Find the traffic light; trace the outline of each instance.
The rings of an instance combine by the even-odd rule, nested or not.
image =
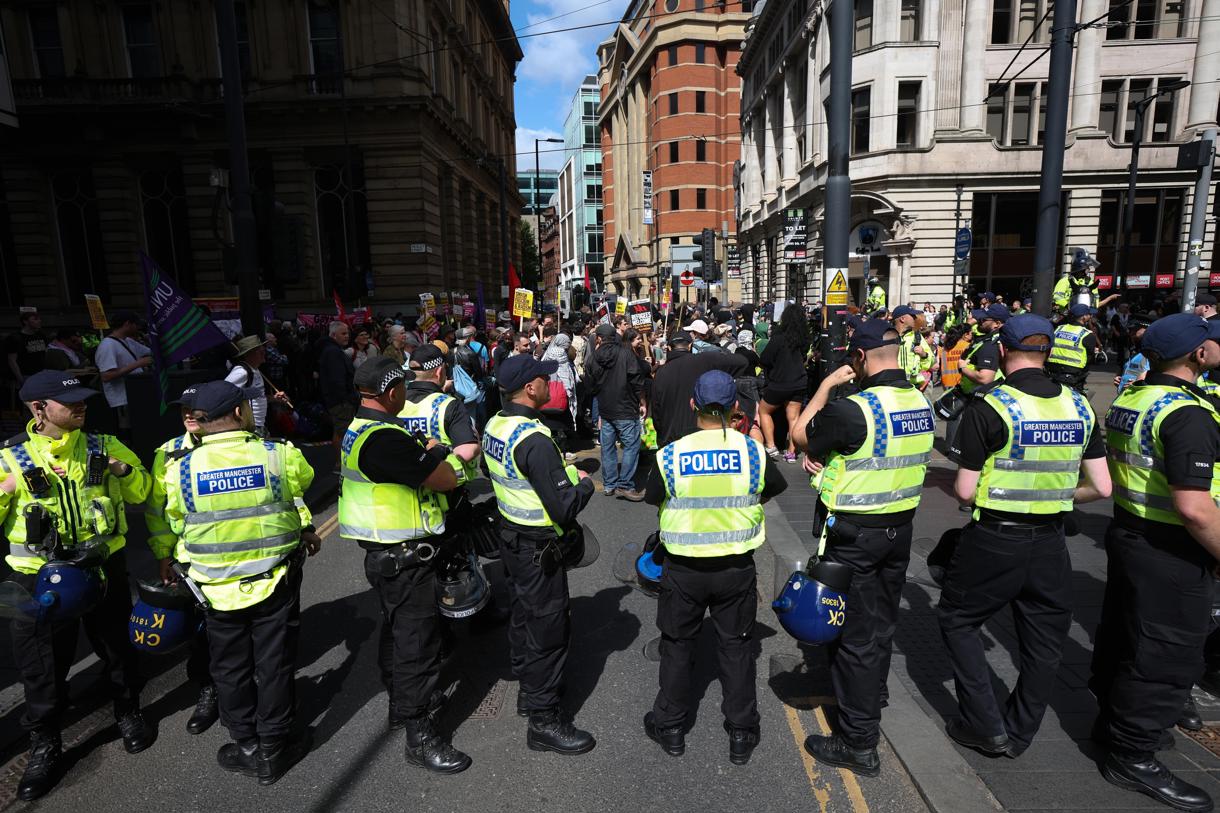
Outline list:
[[[718,276],[718,267],[715,250],[716,234],[714,229],[704,228],[701,234],[700,242],[701,250],[699,259],[701,260],[701,275],[706,282],[715,282]]]

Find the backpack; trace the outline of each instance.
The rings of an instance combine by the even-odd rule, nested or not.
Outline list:
[[[474,381],[464,367],[455,364],[453,372],[454,391],[463,399],[464,403],[477,403],[482,401],[484,397],[484,392]]]

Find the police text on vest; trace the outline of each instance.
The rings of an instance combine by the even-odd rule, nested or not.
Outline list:
[[[738,450],[702,450],[680,453],[678,457],[680,476],[695,476],[729,474],[738,474],[742,473],[741,454]]]
[[[933,414],[931,410],[925,408],[891,413],[890,417],[891,431],[894,436],[904,436],[933,432]]]
[[[1019,442],[1021,446],[1082,446],[1084,442],[1084,425],[1082,421],[1024,421],[1020,422]]]
[[[210,495],[262,488],[266,487],[266,474],[263,466],[250,466],[245,467],[203,472],[199,472],[196,477],[197,492],[201,495]]]

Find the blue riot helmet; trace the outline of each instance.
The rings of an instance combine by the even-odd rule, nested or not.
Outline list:
[[[55,621],[69,620],[81,617],[99,604],[105,593],[106,584],[104,576],[98,567],[78,564],[71,561],[53,560],[45,563],[38,571],[33,595],[37,607],[33,608],[40,619]]]
[[[654,597],[659,596],[664,548],[660,544],[659,532],[655,532],[646,542],[642,551],[635,561],[635,578],[640,589],[645,593]]]
[[[780,595],[772,604],[782,628],[803,644],[829,644],[840,636],[845,622],[846,597],[851,584],[852,572],[849,566],[824,560],[812,560],[804,572],[796,571],[791,575]]]
[[[201,622],[197,610],[197,601],[183,581],[167,584],[139,581],[138,585],[139,599],[133,607],[129,620],[129,640],[136,649],[151,654],[170,654],[189,642],[198,630]]]
[[[454,619],[468,618],[474,615],[487,605],[491,597],[490,587],[476,553],[470,551],[464,554],[457,553],[443,557],[436,566],[437,575],[436,588],[437,607],[443,617]]]

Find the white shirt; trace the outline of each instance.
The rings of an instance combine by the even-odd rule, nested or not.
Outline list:
[[[253,375],[249,375],[249,368],[239,365],[232,365],[225,379],[228,382],[242,389],[243,397],[250,400],[254,423],[257,431],[263,432],[265,428],[268,404],[263,376],[255,369]]]
[[[95,354],[95,362],[100,372],[104,373],[124,367],[144,356],[149,356],[152,352],[150,348],[131,338],[117,339],[108,335],[101,342]],[[110,407],[127,406],[126,376],[121,376],[107,381],[103,381],[103,391]],[[127,375],[145,375],[148,368],[138,368]]]

